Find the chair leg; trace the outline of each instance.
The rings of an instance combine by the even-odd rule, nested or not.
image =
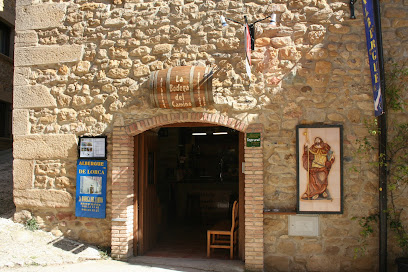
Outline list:
[[[234,236],[232,233],[230,236],[230,259],[233,259],[234,241]]]
[[[208,230],[207,232],[207,257],[210,257],[210,250],[211,234]]]

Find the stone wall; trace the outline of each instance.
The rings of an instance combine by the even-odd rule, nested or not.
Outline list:
[[[313,238],[288,236],[288,215],[264,214],[264,268],[268,271],[308,270],[323,271],[372,271],[378,268],[378,242],[376,237],[369,238],[366,257],[353,259],[355,247],[359,246],[359,226],[351,217],[367,215],[378,208],[377,169],[368,163],[372,159],[360,161],[355,158],[356,139],[368,134],[363,121],[373,117],[373,106],[361,8],[360,2],[356,6],[357,20],[349,20],[349,4],[340,1],[312,0],[275,1],[274,5],[266,0],[240,1],[183,0],[163,1],[135,0],[94,1],[74,0],[55,1],[19,0],[17,4],[15,68],[14,86],[15,182],[14,196],[18,212],[15,217],[22,220],[23,210],[28,210],[39,219],[45,229],[94,243],[110,245],[111,217],[112,175],[108,176],[107,220],[76,218],[74,214],[76,146],[77,135],[109,135],[108,166],[112,170],[112,135],[114,128],[128,127],[142,120],[175,113],[199,113],[226,116],[247,124],[263,123],[263,144],[264,208],[294,209],[296,205],[296,125],[313,123],[340,124],[344,125],[344,213],[340,215],[320,215],[321,236]],[[148,78],[151,72],[179,65],[216,65],[222,69],[213,80],[214,106],[181,110],[153,108],[149,98]],[[387,60],[405,61],[406,55],[408,1],[382,1],[385,52]],[[272,26],[265,22],[256,24],[255,49],[252,53],[252,78],[248,79],[245,70],[243,39],[243,28],[232,23],[221,29],[219,15],[224,14],[237,21],[243,21],[243,13],[247,14],[250,22],[271,14],[273,6],[277,15],[277,26]],[[359,172],[351,171],[353,166],[358,166]]]

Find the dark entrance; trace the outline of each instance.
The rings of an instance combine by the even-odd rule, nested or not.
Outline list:
[[[206,232],[209,227],[222,220],[230,219],[233,200],[243,201],[243,177],[242,173],[243,149],[243,134],[232,129],[218,126],[208,126],[208,124],[181,124],[164,127],[149,131],[135,137],[135,175],[137,179],[135,195],[138,203],[138,214],[135,222],[138,227],[135,234],[137,242],[135,255],[194,258],[206,258]],[[215,251],[214,257],[229,259],[229,251],[220,249]],[[243,229],[240,235],[240,257],[243,251]],[[241,209],[240,214],[243,222],[243,204]]]

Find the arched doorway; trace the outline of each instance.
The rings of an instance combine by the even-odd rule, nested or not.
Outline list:
[[[231,219],[232,205],[237,200],[240,204],[239,221],[243,223],[238,230],[239,234],[238,245],[235,254],[235,259],[243,259],[245,231],[244,218],[244,181],[243,166],[244,154],[243,133],[230,128],[202,123],[179,123],[165,126],[144,132],[135,136],[134,150],[135,170],[135,225],[134,254],[139,255],[187,258],[206,258],[206,232],[217,223]],[[229,258],[229,251],[221,249],[213,252],[212,257]]]
[[[135,148],[134,137],[148,130],[171,124],[188,123],[205,123],[232,128],[244,134],[255,132],[260,133],[262,143],[262,124],[247,124],[238,120],[217,114],[197,113],[177,113],[158,116],[138,121],[128,126],[114,127],[112,139],[112,204],[112,256],[117,259],[125,259],[134,253],[134,240],[139,238],[134,226],[139,223],[135,221],[135,190],[134,181],[135,167],[134,152]],[[245,173],[244,180],[245,206],[244,222],[245,228],[245,253],[243,257],[247,269],[258,270],[263,270],[263,177],[263,151],[262,146],[256,147],[250,147],[244,146]]]

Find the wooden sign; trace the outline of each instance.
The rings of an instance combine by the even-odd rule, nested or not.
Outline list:
[[[151,100],[155,107],[166,108],[181,108],[204,107],[212,103],[213,103],[212,84],[212,73],[210,67],[190,66],[180,66],[158,71],[151,73],[150,78]]]

